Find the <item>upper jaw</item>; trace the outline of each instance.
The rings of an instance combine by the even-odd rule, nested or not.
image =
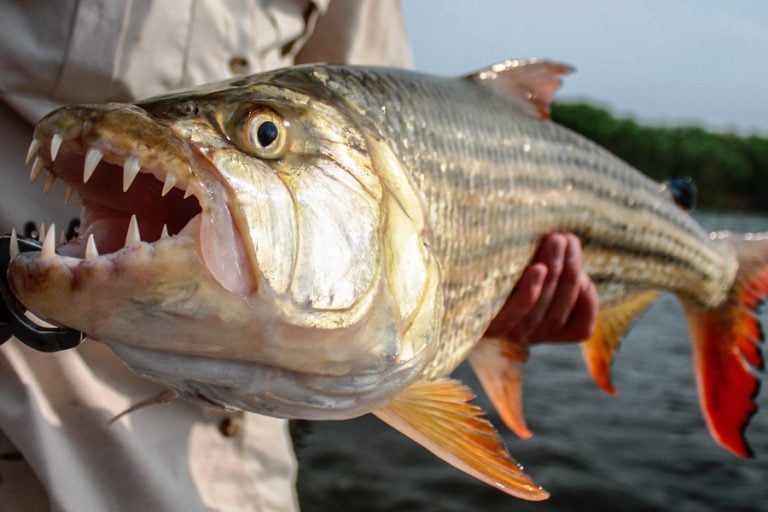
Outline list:
[[[46,170],[45,192],[49,190],[57,178],[66,182],[65,203],[76,191],[82,209],[79,236],[54,248],[56,235],[48,236],[41,255],[72,266],[98,258],[107,258],[126,247],[142,243],[161,244],[164,237],[191,237],[196,243],[198,253],[205,242],[200,236],[200,226],[211,218],[229,218],[226,194],[206,167],[209,163],[168,125],[159,123],[145,111],[132,105],[110,104],[65,107],[46,116],[37,126],[27,156],[27,162],[33,161],[30,178],[33,182]],[[249,291],[243,286],[231,286],[236,280],[214,275],[227,288],[242,293]],[[252,278],[247,286],[255,288]]]

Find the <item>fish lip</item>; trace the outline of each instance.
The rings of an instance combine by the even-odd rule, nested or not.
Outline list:
[[[203,261],[204,241],[199,228],[214,208],[226,210],[225,215],[234,223],[225,197],[216,199],[210,190],[224,188],[212,163],[191,143],[175,134],[171,128],[154,120],[141,108],[130,105],[115,104],[104,106],[83,106],[65,107],[47,115],[38,125],[26,159],[34,162],[30,178],[33,183],[43,171],[47,171],[45,191],[49,190],[56,178],[63,180],[67,186],[65,203],[76,193],[81,207],[81,224],[78,236],[58,244],[55,252],[63,257],[59,262],[71,267],[77,263],[66,258],[88,259],[88,238],[93,235],[99,259],[124,250],[130,245],[127,235],[131,215],[135,214],[141,243],[159,244],[165,236],[188,236],[197,241],[196,250]],[[120,132],[120,115],[126,119],[123,123],[126,132],[132,131],[128,119],[154,131],[147,141],[142,141],[140,132],[132,139]],[[257,284],[256,269],[248,264],[242,266],[247,274],[242,287],[231,291],[245,294],[254,293]],[[238,229],[234,229],[234,237],[238,237],[241,249],[246,246]],[[247,260],[247,256],[233,249],[237,257]]]

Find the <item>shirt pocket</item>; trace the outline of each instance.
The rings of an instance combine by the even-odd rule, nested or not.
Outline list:
[[[277,0],[256,2],[247,0],[231,0],[224,5],[210,0],[199,0],[196,5],[187,53],[183,86],[192,86],[237,75],[249,74],[293,64],[295,55],[311,33],[318,16],[326,8],[327,0]]]
[[[69,101],[105,102],[110,101],[129,101],[166,90],[178,83],[184,56],[184,45],[188,31],[191,0],[178,0],[174,2],[153,2],[149,0],[137,0],[133,2],[105,2],[97,0],[80,0],[77,4],[67,48],[55,93],[56,98]]]

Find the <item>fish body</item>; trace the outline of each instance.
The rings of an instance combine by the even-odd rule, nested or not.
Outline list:
[[[530,113],[526,105],[517,105],[517,99],[490,93],[478,75],[462,80],[407,73],[392,75],[392,71],[348,70],[335,88],[379,130],[379,136],[389,142],[422,196],[427,210],[430,246],[440,265],[445,305],[442,327],[445,331],[437,354],[426,371],[428,378],[450,373],[477,343],[525,268],[544,233],[571,231],[583,241],[585,268],[598,287],[601,305],[608,308],[644,291],[666,289],[708,308],[723,303],[734,281],[738,265],[733,246],[716,241],[674,202],[666,189],[582,136]],[[566,69],[552,66],[550,73],[562,72]]]
[[[600,292],[601,311],[597,332],[583,344],[589,367],[601,388],[613,393],[607,369],[620,336],[662,289],[675,293],[685,305],[692,331],[703,407],[712,432],[721,444],[742,455],[749,451],[741,433],[753,411],[757,381],[752,370],[762,364],[754,308],[768,290],[768,251],[765,240],[746,241],[707,233],[680,207],[674,194],[589,141],[547,120],[550,100],[568,66],[544,61],[507,61],[458,80],[384,68],[311,66],[283,69],[125,105],[63,107],[39,122],[32,145],[33,177],[44,167],[79,193],[83,210],[80,237],[57,248],[47,239],[41,255],[21,254],[11,263],[10,278],[18,297],[37,314],[105,341],[136,371],[169,386],[191,400],[289,418],[339,419],[371,412],[467,473],[521,498],[546,498],[513,461],[463,385],[446,377],[468,356],[507,425],[526,436],[519,409],[519,363],[525,359],[525,341],[483,337],[545,233],[571,231],[583,241],[585,267]]]

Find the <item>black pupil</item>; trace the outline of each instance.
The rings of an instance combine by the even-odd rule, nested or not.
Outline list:
[[[278,135],[278,129],[274,122],[269,121],[265,121],[259,126],[257,130],[257,137],[259,144],[266,148],[270,145],[277,139]]]

